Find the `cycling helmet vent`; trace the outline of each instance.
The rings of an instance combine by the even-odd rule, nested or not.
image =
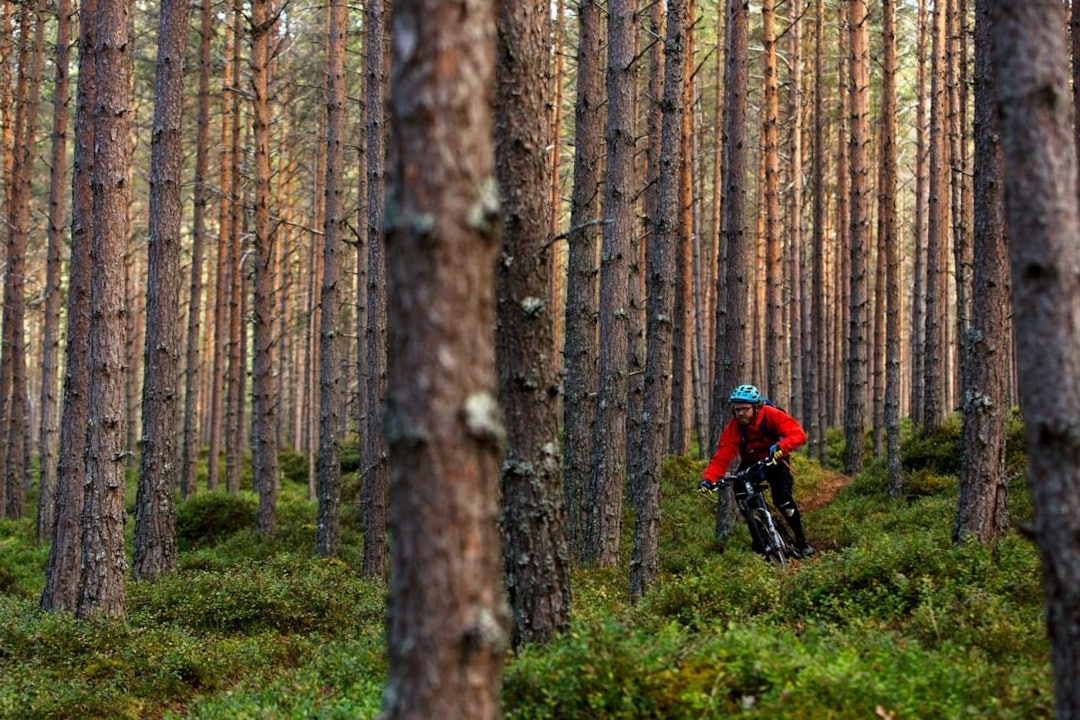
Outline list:
[[[729,402],[735,402],[758,403],[762,401],[762,395],[754,385],[745,384],[739,386],[733,390],[729,398]]]

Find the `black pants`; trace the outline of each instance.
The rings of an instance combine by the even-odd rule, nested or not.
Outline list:
[[[764,478],[769,486],[773,505],[783,516],[794,535],[795,542],[800,546],[806,542],[801,520],[801,515],[793,497],[792,491],[794,482],[789,466],[782,461],[775,464],[766,466],[764,470]],[[764,549],[759,546],[759,540],[755,536],[754,527],[749,516],[744,513],[744,517],[748,524],[753,542],[753,548],[756,552],[760,552]],[[735,490],[735,497],[738,504],[742,508],[745,495],[742,488],[736,485]],[[751,465],[754,461],[748,461],[740,464],[740,471]]]

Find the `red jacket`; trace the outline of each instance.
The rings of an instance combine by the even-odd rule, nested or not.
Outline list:
[[[715,482],[723,477],[731,463],[737,456],[743,461],[756,461],[767,457],[771,446],[777,444],[786,456],[801,446],[807,439],[806,433],[797,420],[780,409],[770,405],[762,405],[748,426],[740,426],[735,418],[730,419],[720,436],[716,450],[703,474],[703,479]]]

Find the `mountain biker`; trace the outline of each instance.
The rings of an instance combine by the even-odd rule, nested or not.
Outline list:
[[[808,440],[806,433],[797,420],[768,402],[755,385],[743,384],[732,390],[729,400],[733,417],[722,431],[717,447],[702,476],[700,486],[709,490],[715,490],[732,461],[738,456],[741,470],[767,457],[773,462],[765,466],[764,476],[770,487],[773,503],[784,516],[794,535],[797,550],[804,558],[813,555],[815,550],[806,540],[801,521],[801,516],[792,494],[794,479],[786,457]],[[737,500],[741,500],[742,489],[736,488]],[[756,538],[754,551],[759,551]],[[751,537],[755,536],[751,524]]]

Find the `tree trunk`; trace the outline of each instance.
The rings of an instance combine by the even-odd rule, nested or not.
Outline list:
[[[918,0],[918,29],[917,48],[915,182],[914,232],[912,269],[913,279],[910,347],[911,351],[910,389],[909,396],[910,414],[913,424],[922,425],[925,421],[924,405],[925,391],[925,318],[927,277],[926,268],[928,197],[929,191],[926,110],[926,72],[928,23],[927,19],[926,0]]]
[[[174,493],[178,484],[179,455],[175,434],[177,423],[177,386],[181,345],[179,329],[182,149],[182,105],[189,9],[186,0],[161,0],[150,169],[149,246],[146,313],[145,370],[142,413],[143,422],[142,443],[136,503],[133,572],[134,579],[152,579],[172,572],[176,565],[176,547]]]
[[[924,385],[924,423],[928,428],[938,427],[945,418],[945,376],[946,372],[945,321],[947,284],[945,270],[948,242],[949,180],[948,173],[947,116],[948,104],[945,50],[948,39],[946,33],[946,7],[942,0],[935,3],[933,30],[929,164],[928,235],[926,250],[925,336]]]
[[[953,542],[962,543],[972,536],[985,544],[992,544],[1009,530],[1005,468],[1005,421],[1008,408],[1007,381],[1008,357],[1012,349],[1009,311],[1008,241],[1006,233],[1003,163],[998,119],[996,113],[998,94],[987,2],[979,0],[976,9],[975,76],[975,218],[972,314],[970,333],[966,339],[970,366],[962,391],[962,448],[957,510],[953,530]]]
[[[762,148],[764,169],[763,190],[764,242],[765,246],[764,287],[766,293],[763,324],[767,395],[783,407],[790,407],[790,381],[786,337],[786,325],[782,298],[783,282],[779,188],[779,82],[777,69],[776,48],[775,9],[773,0],[764,0],[762,7],[764,63],[764,103],[762,109]]]
[[[20,7],[20,45],[16,99],[14,163],[9,177],[7,214],[8,220],[3,295],[3,360],[0,366],[0,389],[4,394],[0,416],[4,421],[3,432],[6,439],[2,461],[5,490],[3,512],[6,517],[17,518],[23,515],[26,483],[29,470],[26,459],[28,437],[25,316],[26,258],[30,229],[32,174],[40,87],[41,37],[44,20],[31,3]]]
[[[1055,0],[1034,0],[1024,3],[990,2],[995,67],[998,77],[1008,227],[1015,229],[1010,251],[1021,388],[1021,408],[1024,412],[1036,540],[1044,567],[1042,577],[1054,675],[1055,713],[1058,718],[1080,718],[1080,646],[1075,642],[1080,626],[1076,608],[1080,606],[1080,521],[1075,504],[1080,488],[1077,460],[1080,455],[1080,384],[1080,341],[1073,318],[1080,298],[1076,269],[1080,262],[1076,155],[1070,146],[1073,130],[1069,96],[1068,55],[1061,20],[1061,4]]]
[[[341,441],[345,426],[339,332],[339,286],[341,273],[342,233],[344,222],[342,207],[344,156],[345,98],[345,55],[349,8],[343,0],[331,0],[327,37],[327,141],[323,246],[322,290],[319,367],[319,418],[317,474],[318,515],[316,533],[316,551],[323,556],[333,555],[338,550],[339,538],[341,487]]]
[[[212,334],[214,338],[212,378],[210,388],[208,434],[207,488],[212,491],[218,489],[221,447],[228,442],[223,437],[228,390],[227,385],[230,376],[228,371],[231,315],[232,272],[231,247],[233,232],[232,223],[234,155],[236,151],[233,143],[235,118],[234,108],[238,94],[234,92],[223,92],[221,106],[221,150],[219,156],[219,166],[221,189],[218,224],[217,261],[215,269],[214,317]],[[236,14],[224,23],[224,52],[229,56],[236,43]],[[227,56],[222,63],[222,89],[230,89],[234,82],[234,64]]]
[[[381,0],[373,0],[366,5],[366,61],[368,85],[366,93],[368,180],[368,255],[366,347],[367,379],[366,398],[368,412],[361,490],[361,509],[365,535],[363,573],[367,577],[384,577],[387,569],[387,492],[389,477],[387,442],[382,430],[387,378],[387,274],[383,216],[386,187],[384,101],[387,85],[386,69],[387,57],[385,40],[386,8]]]
[[[723,119],[723,147],[722,156],[724,197],[721,215],[721,238],[723,282],[717,285],[716,339],[721,351],[716,354],[710,418],[710,447],[715,447],[721,432],[729,417],[730,406],[728,395],[736,385],[744,382],[747,364],[749,280],[751,260],[745,213],[747,170],[746,126],[748,75],[749,9],[745,0],[728,0],[725,27],[725,81]],[[723,493],[717,507],[715,530],[717,537],[726,537],[736,526],[738,512],[730,493]]]
[[[602,104],[599,67],[603,33],[600,4],[594,0],[582,0],[579,12],[579,38],[577,52],[577,96],[575,107],[574,169],[570,227],[567,233],[568,248],[566,330],[564,350],[563,459],[567,538],[575,558],[584,558],[587,517],[586,502],[593,430],[596,414],[597,371],[596,364],[598,353],[597,332],[598,284],[597,250],[599,243]]]
[[[512,645],[546,641],[568,625],[570,608],[570,568],[564,530],[563,492],[558,433],[559,397],[554,348],[549,254],[552,246],[547,237],[550,214],[545,188],[550,186],[551,163],[544,143],[551,130],[545,112],[549,83],[550,5],[544,0],[499,4],[495,118],[495,160],[503,213],[503,262],[498,266],[496,354],[499,376],[499,396],[506,417],[507,445],[501,477],[503,564],[513,619]]]
[[[269,41],[276,24],[276,11],[267,0],[255,0],[251,6],[251,71],[254,153],[254,232],[255,252],[254,343],[252,398],[253,446],[253,484],[259,496],[258,523],[259,532],[265,536],[274,536],[276,524],[278,424],[279,398],[275,381],[277,348],[275,336],[276,323],[275,286],[277,281],[275,270],[275,240],[271,229],[270,101],[269,97],[270,69]]]
[[[505,439],[498,403],[494,345],[494,274],[498,251],[498,208],[493,166],[491,106],[495,57],[494,9],[491,1],[452,6],[433,0],[395,1],[393,30],[396,46],[413,48],[409,54],[394,53],[390,105],[390,175],[387,221],[388,322],[391,327],[387,392],[391,485],[390,517],[392,556],[388,634],[389,669],[383,709],[386,719],[433,718],[482,720],[499,716],[499,688],[507,641],[496,513],[501,447]]]
[[[826,351],[825,238],[825,130],[823,74],[824,70],[824,0],[815,0],[815,36],[813,92],[814,98],[813,153],[811,172],[813,229],[812,240],[813,267],[812,272],[812,345],[808,350],[812,357],[806,382],[812,391],[812,406],[806,409],[812,454],[823,464],[828,460],[825,439],[826,421],[824,392]]]
[[[199,440],[200,378],[202,374],[202,360],[198,354],[201,338],[203,303],[203,265],[207,234],[206,215],[209,199],[208,189],[210,103],[211,46],[213,33],[213,10],[210,0],[202,0],[200,34],[196,158],[193,193],[192,250],[184,374],[185,384],[180,479],[181,498],[186,498],[197,492],[196,479],[200,445]]]
[[[679,154],[678,223],[675,239],[675,274],[671,369],[670,428],[669,454],[682,455],[689,452],[692,439],[693,422],[692,343],[694,338],[693,267],[693,250],[696,233],[694,223],[694,201],[695,191],[693,179],[694,155],[692,144],[694,123],[694,80],[696,67],[694,60],[694,0],[679,0],[686,9],[687,17],[680,41],[684,46],[682,53],[682,96],[675,101],[686,108],[681,114],[680,141],[675,151]]]
[[[849,5],[850,53],[850,168],[851,172],[850,237],[850,294],[844,423],[845,431],[844,469],[849,476],[862,471],[867,379],[869,328],[868,259],[871,249],[870,225],[869,98],[869,74],[870,70],[868,9],[866,0],[855,0]]]
[[[879,212],[881,216],[882,247],[885,255],[885,289],[883,300],[886,305],[884,368],[885,374],[883,420],[885,432],[887,482],[890,498],[899,499],[903,489],[900,437],[901,367],[901,321],[902,293],[900,287],[900,260],[897,210],[896,89],[897,56],[895,34],[895,16],[896,4],[894,0],[883,0],[882,9],[883,80],[881,101],[882,145],[881,149],[882,165]]]
[[[130,149],[131,74],[129,9],[125,1],[111,2],[99,3],[96,14],[83,19],[97,24],[95,51],[84,59],[94,62],[96,87],[93,115],[94,125],[92,279],[89,336],[89,390],[81,554],[81,573],[77,614],[83,618],[98,614],[117,618],[125,614],[125,577],[127,564],[124,531],[125,516],[124,501],[126,450],[124,260],[130,198]]]
[[[57,445],[59,437],[57,392],[59,388],[57,374],[59,365],[61,285],[62,281],[63,229],[65,222],[65,203],[70,91],[71,28],[74,11],[70,0],[58,0],[56,9],[57,19],[55,54],[55,76],[47,234],[48,240],[42,338],[39,444],[39,487],[37,521],[37,541],[42,544],[51,540],[54,532],[57,485]]]
[[[79,71],[77,76],[73,153],[71,245],[68,279],[66,347],[60,434],[60,444],[53,532],[40,608],[49,611],[63,610],[75,612],[78,605],[81,551],[81,521],[84,498],[83,488],[88,419],[90,303],[91,299],[91,246],[93,234],[93,201],[91,183],[94,164],[94,126],[92,113],[96,94],[95,69],[93,59],[97,30],[96,22],[79,22]],[[97,0],[82,0],[78,9],[81,18],[94,18],[97,14]]]
[[[638,476],[633,478],[635,507],[634,543],[630,567],[630,592],[632,598],[641,598],[655,581],[659,570],[660,480],[662,463],[668,452],[668,422],[672,388],[675,293],[679,283],[672,281],[676,271],[680,234],[681,165],[689,158],[682,157],[683,114],[691,111],[684,98],[689,5],[685,0],[674,0],[669,3],[665,39],[663,116],[658,199],[658,223],[648,242],[646,274],[647,286],[648,349],[645,378],[645,403],[640,448],[643,457]]]
[[[609,0],[608,10],[606,168],[605,182],[603,239],[601,252],[598,393],[598,410],[593,432],[592,459],[589,478],[586,559],[603,567],[614,567],[618,561],[626,464],[626,437],[628,338],[630,238],[634,231],[633,206],[633,176],[634,144],[632,94],[637,72],[632,52],[635,0]]]

